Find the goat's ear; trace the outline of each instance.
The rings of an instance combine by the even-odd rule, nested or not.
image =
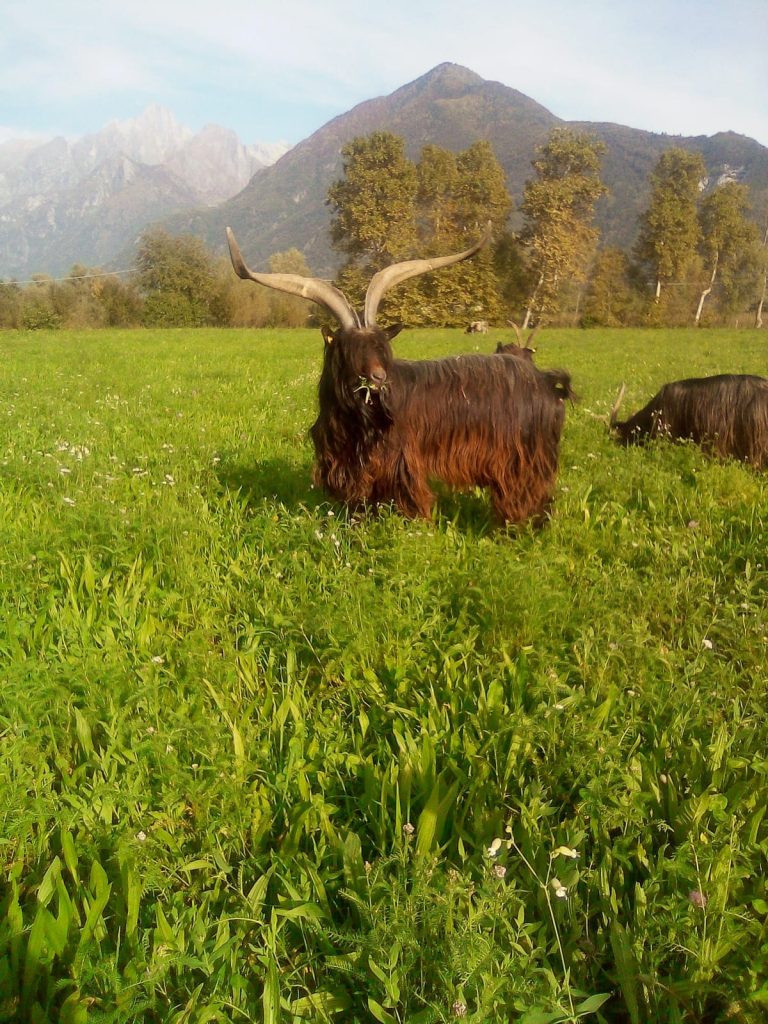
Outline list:
[[[335,335],[329,327],[324,326],[321,328],[321,332],[326,345],[329,346],[332,344],[335,339]]]
[[[384,333],[388,341],[392,341],[404,328],[406,324],[398,323],[385,328],[384,329]]]

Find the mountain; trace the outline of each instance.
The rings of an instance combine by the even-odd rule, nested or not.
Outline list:
[[[153,104],[136,118],[110,122],[103,130],[71,142],[61,137],[36,144],[27,140],[0,143],[0,278],[23,278],[32,273],[64,274],[74,263],[96,266],[106,264],[135,243],[137,237],[147,225],[181,211],[216,205],[239,192],[257,171],[281,156],[288,147],[284,144],[243,145],[232,130],[209,124],[196,134],[178,122],[171,112]]]
[[[701,152],[708,169],[709,187],[724,179],[749,183],[755,197],[768,199],[768,148],[730,131],[707,137],[667,136],[616,124],[564,121],[519,91],[446,62],[389,95],[366,101],[332,120],[295,147],[245,147],[231,131],[210,124],[195,136],[162,107],[151,107],[136,119],[112,122],[100,132],[71,143],[60,137],[42,144],[11,142],[0,145],[0,277],[24,277],[33,272],[65,273],[74,262],[120,268],[131,266],[138,236],[147,225],[160,220],[171,232],[199,234],[214,251],[225,252],[224,227],[231,224],[251,266],[265,270],[269,255],[295,247],[303,252],[314,274],[332,276],[341,261],[329,243],[330,213],[325,203],[329,185],[342,175],[341,147],[355,137],[384,129],[404,137],[408,155],[416,161],[427,142],[458,152],[480,139],[488,139],[505,171],[509,191],[519,207],[536,149],[557,125],[593,133],[607,145],[601,175],[610,192],[598,203],[597,220],[604,242],[629,249],[637,234],[638,216],[647,206],[650,174],[662,151],[676,145]]]
[[[264,270],[269,255],[295,246],[304,253],[314,274],[331,276],[340,262],[329,243],[330,214],[324,203],[329,185],[342,174],[341,147],[354,137],[385,129],[405,138],[407,154],[415,160],[427,142],[458,152],[480,139],[488,139],[506,173],[508,189],[519,206],[536,148],[556,125],[592,132],[608,147],[602,165],[602,177],[610,192],[599,204],[596,217],[605,242],[629,249],[636,236],[638,215],[647,205],[649,175],[662,151],[676,145],[702,152],[712,181],[725,174],[751,185],[756,192],[768,191],[768,148],[735,133],[721,133],[710,138],[660,135],[616,124],[563,121],[521,92],[497,82],[489,81],[458,65],[445,63],[387,96],[369,100],[327,123],[271,166],[257,172],[242,192],[214,209],[184,213],[167,221],[170,231],[199,233],[211,247],[224,251],[224,226],[231,225],[251,266]]]

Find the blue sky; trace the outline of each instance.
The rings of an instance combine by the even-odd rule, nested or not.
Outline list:
[[[447,60],[521,91],[565,120],[614,121],[650,131],[692,135],[734,130],[768,145],[768,0],[475,0],[391,0],[376,5],[369,0],[126,0],[38,0],[37,4],[6,0],[0,42],[0,140],[31,135],[72,137],[98,130],[110,120],[134,117],[152,102],[166,106],[193,131],[212,121],[234,129],[244,142],[297,142],[361,101],[389,93]]]

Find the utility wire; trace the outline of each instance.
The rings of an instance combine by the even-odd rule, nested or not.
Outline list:
[[[0,279],[0,284],[13,285],[45,284],[84,280],[98,278],[110,277],[120,275],[132,274],[137,272],[137,268],[132,268],[107,272],[92,273],[55,278],[51,278],[43,275],[37,278],[21,281],[12,280],[8,281],[4,281]]]

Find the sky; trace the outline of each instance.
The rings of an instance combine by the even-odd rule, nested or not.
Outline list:
[[[709,135],[730,129],[768,145],[768,0],[401,0],[128,0],[37,0],[35,4],[4,0],[0,48],[0,139],[64,135],[69,139],[100,130],[107,122],[135,117],[153,102],[171,110],[180,122],[195,131],[211,122],[232,128],[244,143],[298,142],[360,102],[390,93],[446,61],[465,66],[482,77],[517,89],[564,120],[609,121],[669,135]]]

